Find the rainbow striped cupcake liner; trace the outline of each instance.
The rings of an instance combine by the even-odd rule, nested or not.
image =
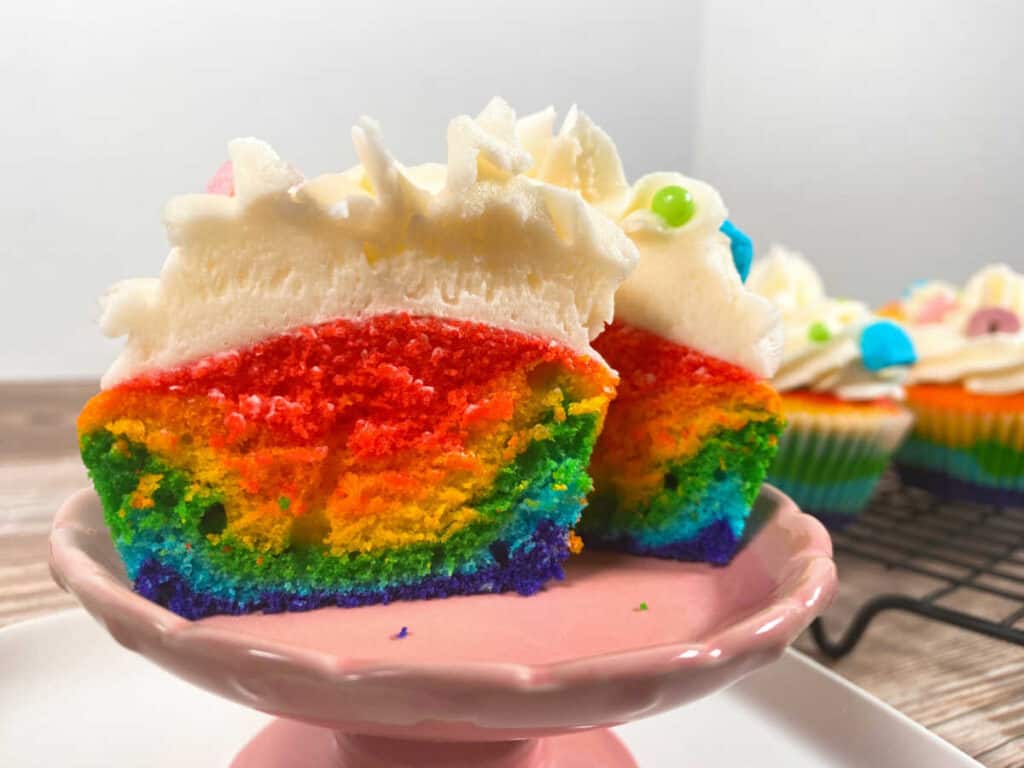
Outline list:
[[[1024,412],[966,411],[912,404],[918,421],[913,433],[896,454],[897,467],[905,482],[944,496],[982,503],[1024,506]]]
[[[887,408],[872,412],[840,412],[788,413],[789,425],[779,441],[779,450],[767,473],[767,481],[789,495],[805,512],[815,515],[831,529],[838,530],[852,523],[867,504],[898,446],[909,430],[914,418],[909,412]]]

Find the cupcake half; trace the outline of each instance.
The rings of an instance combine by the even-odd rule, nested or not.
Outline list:
[[[911,370],[907,403],[916,416],[914,431],[896,456],[903,479],[942,495],[988,503],[1024,506],[1024,276],[1003,263],[982,269],[969,280],[962,291],[942,281],[917,284],[896,308],[909,328],[919,352],[919,360]]]
[[[620,224],[638,248],[640,264],[616,292],[615,322],[595,342],[595,348],[620,375],[621,382],[591,464],[596,487],[579,527],[587,545],[661,557],[725,563],[736,553],[782,426],[778,396],[767,381],[775,369],[781,345],[781,326],[770,304],[744,287],[741,275],[749,265],[750,241],[726,221],[726,209],[717,192],[707,184],[675,173],[655,173],[628,184],[612,140],[585,116],[573,110],[556,134],[551,111],[528,117],[519,126],[520,135],[539,163],[533,173],[548,182],[576,190]]]
[[[497,99],[475,119],[457,117],[448,128],[448,166],[403,167],[383,148],[376,124],[364,119],[352,132],[361,165],[348,172],[305,180],[263,143],[249,138],[230,143],[231,165],[214,180],[214,193],[174,198],[164,212],[172,250],[159,278],[121,282],[107,296],[102,323],[107,334],[127,337],[127,345],[78,419],[81,450],[129,576],[140,593],[184,616],[356,605],[402,599],[512,590],[528,595],[561,574],[562,560],[580,544],[573,532],[591,484],[587,466],[616,384],[616,376],[589,344],[611,318],[615,290],[636,263],[636,249],[622,231],[575,193],[525,177],[534,160],[515,137],[515,114]]]
[[[790,495],[805,511],[814,514],[834,529],[848,525],[868,502],[881,475],[910,428],[913,416],[901,405],[906,368],[916,357],[907,333],[893,321],[876,317],[863,303],[827,297],[819,274],[804,257],[775,245],[766,258],[756,261],[748,285],[780,308],[785,326],[785,345],[781,367],[772,382],[780,392],[788,425],[781,439],[778,454],[767,475],[768,481]]]

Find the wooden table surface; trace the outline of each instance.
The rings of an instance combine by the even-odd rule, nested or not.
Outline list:
[[[989,766],[1004,768],[1024,768],[1024,649],[909,615],[890,613],[877,618],[858,647],[849,656],[829,666]],[[79,408],[96,387],[92,382],[0,383],[0,626],[73,606],[76,602],[51,583],[47,563],[47,536],[51,518],[62,499],[88,482],[76,451],[74,420]],[[825,618],[834,635],[865,597],[880,591],[907,590],[921,595],[938,585],[929,579],[887,570],[860,561],[839,559],[841,587],[838,599]],[[970,605],[971,611],[997,613],[1005,607],[979,598]],[[796,645],[801,649],[816,656],[813,644],[805,634]]]

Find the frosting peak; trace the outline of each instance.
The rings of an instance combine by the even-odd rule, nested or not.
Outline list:
[[[749,281],[750,287],[776,305],[785,317],[817,311],[827,299],[823,281],[809,261],[801,254],[778,245],[773,245],[765,258],[754,263]]]
[[[477,182],[490,182],[503,183],[527,170],[534,164],[530,154],[521,147],[515,133],[515,113],[508,104],[499,99],[493,99],[475,119],[465,115],[454,118],[449,124],[447,137],[448,145],[448,172],[446,191],[454,194],[470,191]]]
[[[558,133],[554,133],[555,110],[551,107],[524,118],[518,122],[516,130],[523,145],[528,148],[535,161],[531,175],[562,188],[577,190],[584,199],[613,213],[626,197],[629,187],[614,143],[609,136],[574,105],[568,112]]]
[[[520,137],[514,111],[496,98],[475,118],[459,116],[450,123],[447,136],[448,165],[402,166],[386,149],[376,122],[362,117],[351,135],[361,165],[347,171],[306,180],[262,141],[242,138],[229,143],[235,195],[195,194],[176,197],[165,208],[164,219],[172,249],[159,278],[119,282],[106,296],[101,324],[106,334],[129,336],[125,349],[103,379],[105,388],[148,369],[171,367],[309,324],[395,312],[464,319],[545,336],[595,356],[588,343],[612,320],[614,291],[638,261],[635,247],[616,224],[576,192],[526,174],[536,163]]]

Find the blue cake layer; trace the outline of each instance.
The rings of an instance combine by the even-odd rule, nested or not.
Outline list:
[[[275,589],[263,591],[251,600],[237,601],[195,591],[180,573],[155,559],[149,559],[139,568],[135,581],[136,592],[188,619],[197,619],[216,614],[240,614],[260,611],[271,613],[293,610],[307,610],[328,606],[353,607],[409,599],[425,599],[482,593],[517,592],[522,595],[531,595],[541,590],[547,580],[565,578],[562,564],[569,554],[567,542],[569,529],[542,519],[530,539],[516,550],[505,555],[496,555],[494,564],[471,573],[458,573],[448,576],[429,576],[415,583],[394,585],[375,590],[345,591],[319,590],[296,592]]]
[[[698,530],[688,538],[669,541],[658,545],[652,545],[627,534],[614,538],[602,539],[594,541],[588,538],[588,544],[600,549],[610,549],[627,552],[632,554],[687,561],[708,562],[717,565],[727,565],[739,548],[741,541],[727,520],[719,519]]]
[[[589,527],[584,515],[585,540],[589,546],[605,549],[616,549],[636,554],[692,561],[704,561],[722,565],[727,564],[739,548],[750,507],[744,496],[741,480],[733,475],[709,483],[700,495],[689,501],[683,501],[678,494],[664,493],[654,499],[647,513],[628,517],[621,515],[610,516],[613,523],[603,522],[601,527]],[[609,505],[613,510],[618,502],[607,497],[594,499],[594,506]],[[648,521],[652,515],[659,515],[664,522],[657,526],[649,526]],[[622,523],[636,523],[626,528]]]
[[[955,448],[911,435],[897,451],[895,459],[902,466],[949,477],[949,482],[944,484],[929,482],[929,486],[944,487],[954,490],[962,488],[969,498],[975,498],[977,489],[985,489],[984,499],[1003,498],[1017,501],[1006,501],[1001,503],[1017,503],[1024,498],[1024,459],[1019,452],[1000,444],[981,444],[968,448]],[[999,467],[1000,471],[993,471],[994,467]]]

